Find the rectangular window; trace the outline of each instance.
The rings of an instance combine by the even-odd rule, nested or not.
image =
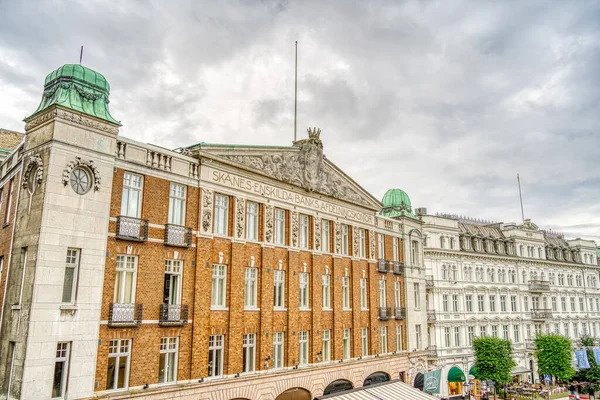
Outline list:
[[[458,312],[458,295],[454,294],[452,296],[452,311],[454,312]]]
[[[172,383],[176,382],[177,378],[178,347],[178,337],[162,337],[160,344],[159,373],[158,383]]]
[[[396,308],[400,308],[401,306],[401,290],[400,283],[399,281],[395,281],[394,284],[394,294],[395,306]]]
[[[379,233],[377,234],[378,244],[378,259],[385,259],[384,237],[384,235]]]
[[[331,309],[331,301],[330,303],[331,295],[331,289],[330,285],[331,277],[330,275],[323,274],[322,277],[322,305],[323,309]]]
[[[342,224],[341,229],[342,232],[341,237],[341,249],[342,255],[349,255],[349,229],[348,225],[346,225]]]
[[[275,332],[273,335],[273,368],[276,369],[283,368],[284,364],[284,332]]]
[[[397,237],[394,237],[392,241],[393,245],[393,261],[399,261],[399,241]]]
[[[465,296],[466,300],[466,311],[468,312],[473,312],[472,295],[467,295]]]
[[[71,304],[75,303],[77,292],[77,284],[80,255],[80,249],[68,249],[67,252],[63,285],[62,302],[65,303]]]
[[[286,219],[286,214],[285,210],[275,208],[275,222],[274,239],[274,243],[278,245],[286,245],[285,235]]]
[[[364,258],[366,257],[366,230],[364,229],[359,229],[359,257]]]
[[[575,298],[573,297],[570,298],[571,311],[575,312]]]
[[[321,237],[322,251],[327,253],[331,252],[330,233],[330,221],[326,220],[322,220],[321,225],[322,223],[321,230]]]
[[[478,310],[479,312],[483,312],[484,310],[484,295],[477,295],[478,301]]]
[[[448,312],[448,296],[449,295],[445,294],[442,297],[442,304],[443,312]]]
[[[364,356],[368,355],[368,328],[361,328],[361,355]]]
[[[215,201],[214,224],[214,234],[226,236],[228,235],[228,225],[229,203],[229,197],[225,195],[215,194]]]
[[[259,207],[258,203],[248,201],[246,204],[246,240],[257,241],[258,239],[258,233]]]
[[[517,297],[515,296],[511,296],[511,310],[512,312],[516,312],[517,310]]]
[[[366,278],[361,278],[360,281],[360,291],[361,309],[364,310],[368,309],[367,294],[367,282]]]
[[[114,303],[125,304],[130,304],[135,302],[135,293],[136,273],[138,260],[138,256],[122,255],[117,255],[116,268],[115,284]]]
[[[299,334],[299,365],[308,365],[309,359],[309,354],[308,331],[301,331]]]
[[[343,354],[342,358],[345,359],[349,359],[351,356],[351,351],[350,353],[351,345],[350,330],[349,328],[345,328],[344,330],[343,328]]]
[[[489,311],[491,312],[495,312],[495,295],[490,295],[489,298]]]
[[[503,339],[508,340],[509,338],[509,327],[508,325],[504,325],[502,326],[503,334]]]
[[[285,271],[281,270],[274,270],[274,308],[284,308],[285,306],[284,298],[285,290]]]
[[[186,197],[186,186],[181,184],[171,183],[170,186],[169,211],[168,216],[168,223],[178,225],[185,225]]]
[[[403,342],[402,327],[401,325],[397,325],[396,328],[396,347],[397,351],[402,351],[403,349]]]
[[[350,292],[349,281],[350,281],[349,277],[345,276],[343,277],[342,278],[342,305],[343,309],[348,310],[351,308],[350,303]]]
[[[110,340],[109,347],[109,351],[107,371],[107,379],[106,390],[127,389],[128,385],[130,363],[131,339],[116,339]]]
[[[444,335],[445,347],[448,348],[451,346],[450,328],[448,327],[444,327]]]
[[[70,342],[59,342],[57,345],[52,390],[52,398],[64,398],[66,394],[68,374],[69,370],[70,348]]]
[[[529,311],[528,300],[528,296],[524,296],[523,302],[524,304],[524,311],[527,312]]]
[[[413,283],[413,291],[415,308],[418,309],[420,309],[420,296],[419,283]]]
[[[551,301],[552,307],[552,311],[557,311],[557,299],[556,297],[552,297]],[[591,299],[590,300],[591,302]]]
[[[182,276],[183,260],[166,259],[165,262],[165,270],[164,285],[163,302],[169,305],[179,305],[181,300],[181,292]]]
[[[507,311],[506,302],[506,297],[505,295],[501,295],[500,298],[501,312],[505,312]]]
[[[302,309],[309,309],[309,277],[308,273],[299,273],[299,307]]]
[[[253,309],[257,308],[257,281],[258,269],[249,267],[245,269],[245,275],[244,298],[244,307],[248,309]]]
[[[224,339],[224,335],[211,335],[209,339],[209,346],[208,369],[208,377],[215,377],[223,375],[223,359]]]
[[[125,172],[124,175],[121,208],[121,215],[124,216],[136,218],[140,218],[141,214],[143,182],[143,176]]]
[[[471,346],[472,344],[473,339],[475,334],[474,333],[475,328],[473,326],[469,326],[467,327],[468,339],[468,345]]]
[[[256,336],[253,332],[252,334],[244,334],[243,339],[243,372],[255,372],[256,347]]]
[[[480,336],[485,336],[487,335],[487,331],[486,326],[480,326]]]
[[[416,339],[416,346],[418,350],[422,348],[422,338],[421,325],[419,324],[417,325],[415,325]]]
[[[584,311],[584,301],[583,297],[579,297],[579,311],[582,312]]]
[[[331,360],[331,348],[330,337],[331,331],[329,330],[323,330],[322,333],[322,361],[326,362]]]
[[[419,246],[418,241],[413,240],[411,243],[411,255],[412,265],[417,267],[420,263],[419,256]]]
[[[380,307],[387,307],[386,294],[386,281],[380,278],[379,283],[379,303]]]
[[[520,333],[519,335],[520,330],[519,325],[513,325],[513,340],[515,343],[519,343],[520,341]]]
[[[564,313],[567,309],[566,302],[566,297],[561,297],[561,304],[562,310]]]
[[[309,237],[309,217],[306,215],[302,215],[302,213],[299,217],[300,223],[299,242],[300,248],[307,249],[308,249]]]
[[[565,322],[564,325],[564,332],[565,336],[569,337],[571,336],[570,333],[570,326],[568,322]]]
[[[211,306],[216,307],[226,307],[226,282],[227,266],[222,264],[214,264],[212,272],[212,287]]]
[[[493,325],[491,329],[492,329],[492,336],[494,337],[498,337],[498,327],[497,325]]]
[[[10,219],[10,211],[12,203],[12,197],[14,183],[14,179],[15,178],[11,179],[9,183],[8,196],[4,219],[4,225],[8,224]]]
[[[387,349],[387,327],[383,326],[380,329],[380,354],[385,354],[388,352]]]
[[[460,347],[461,343],[460,338],[460,328],[458,327],[454,327],[454,343],[455,347]]]

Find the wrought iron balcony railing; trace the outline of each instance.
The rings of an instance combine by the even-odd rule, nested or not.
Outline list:
[[[550,285],[549,281],[535,280],[530,280],[529,283],[529,291],[537,292],[548,291],[550,290]]]
[[[170,224],[166,224],[165,227],[165,236],[164,240],[166,245],[182,247],[190,247],[192,244],[192,229],[188,227],[178,225]]]
[[[379,319],[382,320],[389,320],[391,316],[391,307],[379,307]]]
[[[552,309],[532,309],[531,312],[531,316],[532,320],[539,320],[552,319],[553,315],[552,313]]]
[[[427,275],[425,279],[425,284],[426,288],[433,288],[434,286],[434,280],[432,275]]]
[[[111,303],[109,308],[108,323],[108,327],[136,327],[141,324],[143,312],[143,304],[127,303]]]
[[[403,262],[397,261],[393,261],[392,263],[393,269],[393,273],[399,275],[404,275],[405,273],[405,267]]]
[[[435,322],[437,318],[436,316],[436,312],[431,310],[428,310],[427,313],[427,321],[430,322]]]
[[[395,307],[395,319],[398,320],[402,320],[406,319],[406,308]]]
[[[429,351],[428,358],[437,358],[438,356],[437,350],[437,346],[435,345],[431,345],[426,349]]]
[[[148,238],[148,221],[146,220],[131,217],[123,216],[118,216],[116,226],[116,237],[120,239],[136,241],[146,241]]]
[[[377,268],[378,272],[382,272],[385,273],[389,272],[389,261],[384,259],[379,259],[377,262]]]
[[[181,326],[187,323],[189,314],[188,305],[175,305],[164,303],[160,305],[159,325],[166,326]]]

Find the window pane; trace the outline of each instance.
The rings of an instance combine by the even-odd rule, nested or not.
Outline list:
[[[64,279],[63,288],[62,303],[68,303],[72,302],[73,298],[72,299],[73,291],[73,283],[75,271],[75,268],[66,267],[65,271],[65,275]]]

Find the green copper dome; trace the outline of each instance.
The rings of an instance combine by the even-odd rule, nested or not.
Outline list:
[[[53,105],[57,105],[99,118],[115,124],[120,125],[110,114],[108,109],[110,86],[104,76],[88,68],[75,64],[66,64],[47,75],[45,80],[44,91],[41,102],[34,115],[48,108]]]
[[[408,195],[403,190],[399,189],[389,189],[385,194],[382,200],[383,206],[381,211],[381,215],[388,217],[408,216],[414,218],[416,218],[412,211],[411,201]]]

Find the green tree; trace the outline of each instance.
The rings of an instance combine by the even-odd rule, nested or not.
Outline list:
[[[495,337],[483,336],[473,339],[473,346],[475,358],[475,364],[477,368],[478,379],[483,380],[490,380],[496,382],[496,387],[500,384],[511,382],[511,370],[516,365],[512,357],[512,345],[509,340],[505,340]]]
[[[576,373],[571,364],[572,356],[572,344],[569,338],[559,334],[547,334],[545,335],[537,335],[535,339],[536,348],[535,352],[538,362],[538,370],[539,374],[548,374],[562,380],[568,380]]]

